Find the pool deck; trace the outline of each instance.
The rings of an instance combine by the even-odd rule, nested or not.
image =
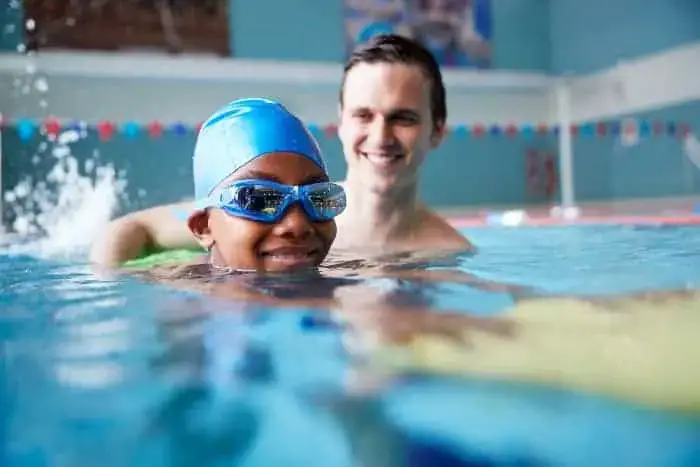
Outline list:
[[[553,211],[555,204],[544,205],[469,207],[458,209],[440,209],[439,212],[447,217],[454,226],[460,228],[471,228],[495,226],[521,227],[608,224],[634,224],[657,225],[665,224],[682,225],[700,225],[700,196],[687,197],[661,198],[595,202],[584,202],[577,205],[577,212],[572,216],[565,216],[560,212]]]

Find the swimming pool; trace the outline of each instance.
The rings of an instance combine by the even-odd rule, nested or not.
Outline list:
[[[700,417],[573,390],[468,376],[459,378],[411,372],[395,382],[382,385],[381,373],[358,379],[354,361],[344,351],[338,328],[306,325],[309,311],[301,309],[276,313],[266,308],[242,318],[228,303],[127,278],[99,278],[77,258],[37,258],[26,252],[7,251],[0,256],[2,311],[0,318],[2,447],[0,465],[25,466],[139,465],[352,466],[447,465],[680,466],[700,464]],[[700,227],[609,225],[605,226],[464,229],[480,248],[479,255],[461,260],[460,267],[486,278],[535,286],[553,293],[608,294],[648,289],[680,288],[699,285]],[[449,283],[426,291],[438,306],[464,309],[483,314],[496,314],[510,303],[500,295],[474,291]],[[359,391],[360,383],[378,388]]]

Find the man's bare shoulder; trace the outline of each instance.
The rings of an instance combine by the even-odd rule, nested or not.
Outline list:
[[[467,249],[473,249],[473,245],[466,236],[457,230],[443,217],[426,207],[423,211],[421,226],[421,242],[424,246],[429,248],[450,249],[462,250]]]

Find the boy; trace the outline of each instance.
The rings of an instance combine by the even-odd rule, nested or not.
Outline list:
[[[242,99],[234,102],[213,115],[203,126],[196,143],[193,164],[196,204],[188,219],[188,227],[199,244],[208,251],[211,266],[260,271],[281,271],[318,266],[326,256],[335,238],[337,229],[333,219],[345,209],[345,196],[343,188],[329,181],[326,166],[317,143],[300,120],[278,103],[263,99]]]

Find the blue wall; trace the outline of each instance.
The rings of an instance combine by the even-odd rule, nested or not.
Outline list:
[[[525,152],[528,147],[556,147],[552,138],[537,136],[531,139],[484,136],[480,138],[454,133],[447,137],[443,145],[428,157],[421,181],[422,196],[428,203],[438,206],[482,205],[488,203],[518,204],[524,201],[539,201],[527,197],[524,178]],[[100,141],[93,130],[83,139],[71,146],[71,152],[83,167],[86,160],[96,160],[98,164],[113,163],[117,170],[124,170],[128,181],[127,194],[130,204],[123,208],[128,211],[163,203],[174,202],[192,195],[191,158],[195,134],[177,135],[167,132],[157,140],[144,135],[134,138],[119,136],[107,142]],[[51,144],[42,153],[39,148],[46,138],[37,133],[30,141],[21,141],[14,127],[4,127],[2,133],[2,160],[3,190],[10,190],[29,175],[35,181],[46,180],[46,176],[57,161],[51,154]],[[331,177],[336,180],[344,179],[345,164],[338,138],[319,132],[317,137],[328,159]],[[39,164],[33,164],[32,158],[39,155]],[[145,191],[145,197],[139,196],[139,191]]]
[[[231,0],[229,8],[231,19],[230,39],[233,55],[240,58],[287,60],[324,61],[342,61],[344,57],[344,43],[342,13],[342,0],[298,0],[290,1],[268,0]]]
[[[345,49],[343,27],[343,0],[299,0],[294,2],[274,0],[231,0],[229,11],[231,27],[230,41],[233,55],[243,58],[316,61],[344,61]],[[493,66],[497,68],[520,70],[548,70],[550,59],[549,28],[549,0],[493,0],[492,8],[494,37],[492,46]],[[8,9],[11,0],[0,0],[0,24],[15,24],[15,31],[11,33],[2,32],[0,38],[0,50],[14,50],[22,38],[23,25],[21,8]]]
[[[493,30],[493,67],[499,69],[551,71],[556,74],[577,74],[593,71],[613,65],[620,59],[630,59],[700,39],[700,1],[693,0],[550,0],[492,0]],[[327,61],[342,61],[345,53],[342,21],[343,9],[342,0],[300,0],[296,2],[231,0],[229,11],[231,24],[231,44],[234,55],[244,58]],[[3,28],[0,34],[0,50],[14,50],[22,37],[23,26],[21,8],[7,8],[12,0],[0,0],[0,25],[15,24],[14,32]]]
[[[700,40],[700,1],[696,0],[551,0],[550,4],[551,50],[551,71],[556,74],[581,74],[613,66],[621,59],[631,59],[665,50],[672,47]]]
[[[579,199],[586,200],[687,195],[700,193],[700,170],[693,165],[683,151],[682,140],[669,136],[650,136],[640,139],[639,145],[624,147],[612,136],[591,138],[578,137],[574,143],[576,195]],[[632,115],[641,121],[684,122],[690,124],[697,136],[700,128],[700,100],[680,105]]]
[[[10,7],[12,0],[0,0],[0,51],[8,51],[17,50],[18,45],[22,43],[24,38],[23,11],[21,7],[21,2],[18,1],[16,7]]]
[[[428,157],[421,180],[421,195],[429,204],[440,207],[497,204],[518,204],[544,201],[527,193],[525,176],[525,156],[528,148],[545,148],[557,153],[555,135],[526,137],[486,136],[479,138],[454,131],[446,139],[443,145]],[[700,170],[692,164],[684,153],[681,140],[671,136],[650,136],[642,139],[637,146],[623,147],[615,136],[577,136],[574,141],[574,165],[576,195],[578,200],[609,200],[639,197],[674,196],[700,193]],[[183,136],[165,133],[161,139],[152,139],[145,135],[134,139],[120,136],[108,142],[102,142],[92,133],[72,147],[73,153],[81,162],[94,158],[97,150],[100,161],[114,163],[117,169],[125,171],[128,182],[128,196],[132,204],[123,208],[130,210],[175,201],[191,196],[191,154],[194,142],[194,134]],[[37,134],[30,142],[21,142],[14,128],[4,127],[2,134],[2,169],[4,190],[10,189],[29,174],[35,180],[43,180],[55,162],[49,151],[40,155],[40,162],[37,166],[31,162],[43,138]],[[696,130],[700,128],[700,100],[681,105],[633,115],[641,120],[687,122]],[[339,180],[344,177],[345,166],[338,138],[321,133],[317,135],[328,158],[332,178]],[[138,193],[143,190],[147,193],[142,199]]]
[[[548,71],[551,65],[551,47],[549,21],[548,14],[551,0],[492,0],[492,7],[494,35],[492,52],[493,56],[493,68],[515,70],[525,70]]]
[[[558,72],[588,71],[613,64],[620,56],[633,57],[700,38],[700,0],[646,0],[642,10],[634,0],[587,0],[493,0],[494,28],[494,67],[525,70],[551,68]],[[428,157],[421,183],[422,196],[434,206],[492,205],[542,201],[527,194],[525,179],[525,154],[528,147],[557,149],[554,137],[521,138],[487,137],[479,139],[460,134],[450,134],[442,147]],[[631,148],[624,148],[611,136],[603,138],[577,138],[574,145],[576,194],[580,200],[594,200],[700,193],[700,171],[687,160],[678,141],[670,137],[650,138]],[[235,0],[230,10],[235,54],[243,57],[314,60],[342,60],[343,50],[340,1],[302,0],[303,5],[269,0],[250,2]],[[134,140],[119,138],[107,143],[102,143],[92,134],[72,148],[81,161],[93,157],[94,149],[99,149],[101,160],[113,162],[127,173],[130,204],[129,210],[181,199],[191,193],[190,157],[195,135],[179,136],[166,134],[159,141],[144,137]],[[44,153],[38,166],[30,162],[41,139],[21,144],[13,128],[3,130],[2,188],[9,189],[28,173],[38,180],[44,178],[55,159]],[[636,115],[643,119],[690,122],[696,130],[700,128],[700,101]],[[17,23],[14,33],[1,35],[0,48],[15,49],[23,29],[19,11],[6,9],[8,0],[0,0],[0,20]],[[343,177],[345,166],[337,138],[320,135],[320,141],[329,158],[332,176],[337,180]],[[147,192],[143,199],[138,196],[139,189]]]
[[[258,0],[254,1],[232,0],[230,9],[231,21],[231,46],[235,56],[244,58],[288,60],[344,61],[345,55],[342,0],[301,0],[294,2],[281,2],[277,0]],[[550,53],[548,20],[549,0],[493,0],[492,8],[494,37],[493,42],[493,67],[498,68],[520,70],[548,70]]]
[[[556,143],[553,136],[542,136],[510,138],[505,136],[490,136],[476,137],[454,132],[449,135],[439,149],[430,154],[426,161],[421,180],[421,196],[429,204],[442,207],[495,204],[521,204],[525,202],[537,202],[543,199],[530,197],[526,185],[525,172],[526,152],[528,148],[541,148],[556,149]]]

